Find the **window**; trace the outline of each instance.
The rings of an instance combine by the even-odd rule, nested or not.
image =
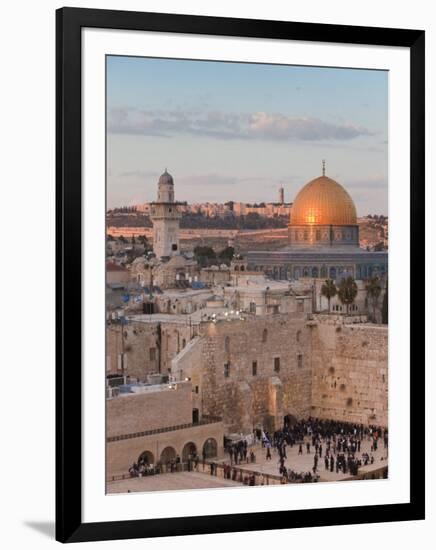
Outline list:
[[[155,361],[156,359],[156,348],[152,347],[153,348],[149,348],[149,357],[150,361]]]
[[[262,337],[262,341],[263,343],[267,342],[268,334],[268,332],[266,328],[263,330]]]
[[[257,374],[257,361],[253,361],[252,364],[252,376],[256,376]]]
[[[301,334],[301,330],[298,330],[296,334],[296,341],[299,342],[300,342]]]
[[[173,251],[177,251],[177,244],[172,244],[172,249]]]
[[[198,394],[199,392],[199,387],[197,384],[195,387],[195,393]]]
[[[225,363],[224,366],[224,377],[227,378],[230,376],[230,365],[229,363]]]
[[[226,352],[230,352],[230,337],[228,336],[226,336],[224,344],[225,350]]]
[[[302,354],[298,354],[297,357],[297,364],[298,368],[302,368],[303,366],[303,356]]]
[[[256,303],[254,302],[250,302],[249,309],[250,313],[254,313],[255,315],[256,311]]]
[[[275,357],[274,360],[274,371],[278,373],[280,370],[280,359],[279,357]]]

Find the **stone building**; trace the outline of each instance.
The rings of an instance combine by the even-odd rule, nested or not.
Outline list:
[[[301,418],[313,415],[323,418],[371,424],[387,425],[387,327],[362,323],[361,317],[307,315],[302,313],[262,316],[250,316],[228,322],[224,321],[203,323],[194,342],[172,360],[171,372],[177,379],[187,378],[191,380],[196,393],[200,395],[199,406],[203,414],[222,416],[226,430],[248,433],[255,427],[274,429],[280,426],[285,415]]]
[[[157,201],[151,204],[150,215],[153,225],[153,249],[158,259],[165,257],[169,257],[179,253],[179,225],[181,215],[178,210],[174,198],[174,182],[172,176],[166,171],[160,176],[158,184],[158,192]]]
[[[299,192],[292,206],[288,231],[288,247],[275,251],[259,250],[247,252],[248,268],[262,271],[277,279],[298,279],[303,277],[339,279],[344,275],[349,275],[356,279],[364,279],[377,275],[381,277],[387,274],[388,268],[387,252],[369,252],[359,247],[359,229],[354,201],[342,185],[325,175],[325,166],[322,175],[306,184]]]
[[[224,428],[220,419],[198,415],[192,405],[192,387],[189,381],[175,383],[133,386],[127,388],[129,391],[107,399],[106,415],[107,423],[107,439],[106,448],[107,452],[106,475],[108,480],[117,475],[126,473],[131,465],[143,456],[150,465],[160,463],[164,469],[169,461],[179,456],[184,463],[190,455],[197,453],[201,457],[204,451],[207,458],[221,457],[223,453],[223,444]]]
[[[106,284],[110,286],[115,285],[119,286],[123,286],[127,284],[130,280],[130,275],[129,270],[124,267],[113,262],[106,262]]]

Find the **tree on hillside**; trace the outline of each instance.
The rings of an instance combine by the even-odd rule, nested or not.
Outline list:
[[[328,299],[328,313],[330,313],[330,306],[331,298],[333,298],[337,293],[337,289],[335,284],[333,280],[331,279],[327,279],[321,288],[321,294]]]
[[[375,276],[369,279],[366,284],[365,288],[367,292],[368,300],[371,303],[373,312],[372,319],[375,324],[376,322],[376,309],[382,289],[382,287],[379,278]]]
[[[347,315],[349,312],[349,307],[354,301],[357,295],[358,290],[357,285],[353,277],[349,276],[343,279],[342,279],[339,285],[338,290],[338,296],[341,303],[346,305]]]

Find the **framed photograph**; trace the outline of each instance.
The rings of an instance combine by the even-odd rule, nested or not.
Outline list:
[[[424,519],[424,31],[150,13],[62,8],[57,11],[57,540],[68,542]]]

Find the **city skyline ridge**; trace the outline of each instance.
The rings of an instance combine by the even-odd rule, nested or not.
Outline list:
[[[155,200],[156,183],[165,166],[174,177],[176,197],[178,201],[221,203],[230,201],[252,203],[277,202],[278,188],[283,185],[287,202],[292,202],[299,190],[309,181],[321,175],[321,160],[327,159],[326,175],[342,184],[355,201],[359,217],[368,213],[388,215],[387,177],[388,119],[388,74],[384,71],[271,65],[108,56],[107,61],[107,194],[108,208],[134,205]]]

